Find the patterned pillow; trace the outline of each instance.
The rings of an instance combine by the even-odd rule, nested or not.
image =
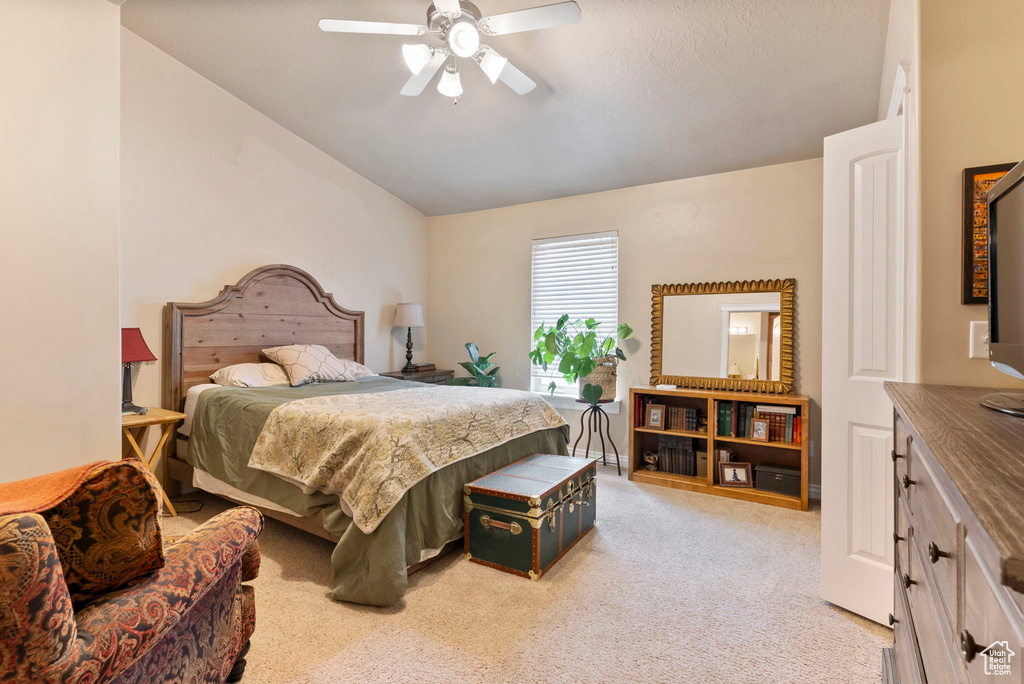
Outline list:
[[[271,360],[284,368],[293,387],[314,382],[353,381],[359,377],[375,374],[364,366],[353,361],[338,359],[326,347],[319,345],[290,345],[265,349],[261,352]]]

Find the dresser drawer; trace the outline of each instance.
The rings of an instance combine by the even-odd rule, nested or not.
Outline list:
[[[938,488],[933,467],[930,462],[917,451],[916,444],[911,446],[913,468],[909,488],[913,493],[915,505],[914,510],[914,535],[923,564],[934,581],[934,590],[938,595],[949,631],[954,631],[957,624],[957,570],[958,524],[947,502]]]
[[[894,614],[895,620],[893,625],[895,650],[897,654],[897,667],[901,684],[924,684],[925,680],[923,667],[919,651],[912,618],[902,580],[903,573],[899,560],[900,553],[898,551],[894,575]]]
[[[1019,684],[1024,681],[1024,636],[1016,631],[1006,615],[1012,604],[1007,590],[1001,584],[994,590],[978,561],[969,538],[964,545],[965,600],[964,605],[964,624],[959,636],[960,655],[966,663],[971,682],[978,683],[995,681]],[[1005,647],[996,642],[1006,642],[1005,646],[1015,655],[1009,658],[1009,674],[995,676],[989,673],[998,666],[984,653],[991,645],[997,649]],[[996,592],[1004,596],[1003,604],[997,597]]]
[[[911,445],[911,439],[901,419],[897,415],[894,421],[894,438],[892,456],[894,463],[894,472],[896,483],[897,492],[902,494],[905,490],[901,484],[905,476],[908,476]],[[910,500],[909,491],[906,496],[908,507]]]
[[[911,549],[909,567],[902,579],[913,618],[915,632],[927,681],[933,684],[959,682],[963,680],[957,675],[956,646],[954,632],[946,620],[942,604],[924,569],[924,564],[928,562],[921,554],[916,525],[909,544]],[[920,518],[915,512],[915,522]]]
[[[898,558],[908,559],[910,552],[910,539],[914,532],[912,524],[910,522],[911,517],[905,501],[902,496],[897,496],[896,503],[896,508],[895,533],[894,540],[896,544],[896,554]]]

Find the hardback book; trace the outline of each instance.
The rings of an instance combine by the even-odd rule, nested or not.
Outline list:
[[[772,405],[757,405],[757,410],[764,413],[796,414],[797,408],[792,406]]]

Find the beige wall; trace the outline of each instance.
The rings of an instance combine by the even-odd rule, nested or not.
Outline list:
[[[138,325],[156,355],[163,358],[162,313],[166,301],[205,301],[255,267],[272,263],[288,263],[309,271],[344,307],[366,311],[366,361],[375,370],[391,370],[404,364],[404,336],[392,332],[391,324],[395,302],[426,300],[426,220],[423,215],[326,155],[132,33],[124,29],[122,71],[123,162],[122,315],[125,325]],[[160,405],[161,362],[141,368],[136,388],[136,403]]]
[[[119,457],[120,347],[118,312],[118,192],[119,8],[104,0],[5,0],[0,6],[0,217],[0,289],[4,294],[0,351],[0,374],[5,383],[0,403],[0,481],[15,480],[91,461]]]
[[[992,369],[986,360],[968,358],[970,320],[987,320],[984,305],[961,306],[962,170],[966,167],[1024,160],[1024,49],[1020,38],[1024,20],[1024,4],[1017,0],[994,0],[983,3],[955,2],[922,2],[920,34],[921,44],[920,97],[922,250],[921,255],[921,378],[922,382],[990,386],[1024,386],[1021,382]]]
[[[652,284],[796,277],[797,281],[797,390],[819,401],[821,388],[821,264],[822,164],[820,159],[484,211],[429,219],[429,288],[431,359],[449,369],[464,358],[463,343],[474,340],[484,352],[497,351],[505,387],[528,388],[530,327],[530,243],[531,239],[608,230],[619,230],[620,286],[619,320],[635,327],[635,342],[626,346],[631,358],[619,368],[619,396],[625,396],[629,386],[648,386],[650,367],[650,288]],[[624,453],[626,444],[626,406],[620,416],[612,416],[614,439]],[[811,436],[818,445],[819,411],[815,405]],[[812,482],[819,482],[819,460],[812,454]],[[579,413],[567,410],[566,417],[576,430]]]

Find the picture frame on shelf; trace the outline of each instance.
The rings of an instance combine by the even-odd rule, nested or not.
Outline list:
[[[756,441],[761,441],[765,442],[769,441],[769,428],[767,420],[759,419],[753,419],[751,423],[750,435],[750,439]]]
[[[645,427],[656,430],[664,430],[666,427],[666,406],[662,404],[656,404],[652,403],[647,405],[645,419]]]
[[[749,488],[753,488],[753,482],[752,467],[750,463],[732,462],[719,462],[719,484],[724,487]]]

